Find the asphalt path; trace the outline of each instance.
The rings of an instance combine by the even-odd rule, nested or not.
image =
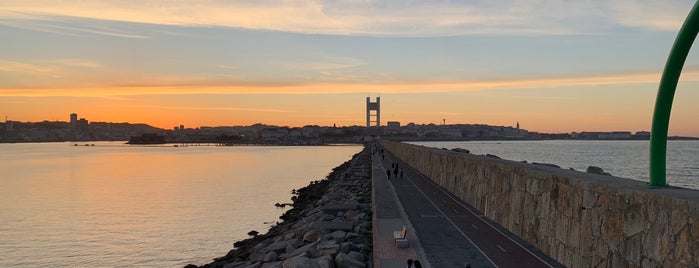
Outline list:
[[[457,199],[423,175],[386,152],[387,156],[383,163],[385,168],[390,168],[396,162],[404,173],[402,180],[399,176],[391,176],[390,180],[394,186],[398,197],[415,229],[424,251],[432,267],[456,267],[463,268],[467,262],[473,267],[559,267],[560,265],[545,257],[538,256],[528,248],[512,238],[512,234],[506,234],[487,220],[483,219],[481,214],[466,204]]]

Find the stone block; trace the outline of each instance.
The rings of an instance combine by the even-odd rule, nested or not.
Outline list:
[[[640,233],[648,227],[648,217],[647,212],[644,208],[642,203],[636,202],[628,206],[622,211],[623,215],[623,232],[625,236],[630,237]]]
[[[619,249],[629,264],[633,266],[641,266],[642,244],[642,236],[640,233],[625,239],[619,246]]]
[[[601,238],[605,239],[607,244],[610,248],[614,248],[618,245],[621,240],[623,236],[623,224],[622,215],[614,213],[608,213],[602,218],[601,231]]]
[[[680,264],[684,265],[686,267],[692,266],[695,263],[691,255],[693,252],[691,248],[694,241],[691,240],[691,234],[689,226],[685,226],[676,237],[676,242],[674,246],[674,250],[672,251],[673,255],[673,260]]]
[[[686,202],[672,202],[675,203],[673,207],[667,209],[671,209],[670,217],[670,221],[671,231],[673,234],[677,234],[689,223],[689,219],[687,213],[687,207]]]

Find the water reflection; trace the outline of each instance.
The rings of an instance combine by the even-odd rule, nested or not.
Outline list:
[[[281,211],[272,205],[277,202],[287,202],[290,197],[290,190],[304,186],[312,179],[321,179],[334,167],[349,159],[351,155],[362,149],[358,146],[293,147],[138,147],[122,146],[118,143],[97,143],[94,147],[72,146],[62,143],[52,144],[3,144],[0,156],[0,184],[0,245],[0,267],[23,266],[126,266],[170,267],[193,263],[202,264],[231,250],[233,241],[246,237],[249,230],[265,231],[268,227],[262,223],[276,221]]]

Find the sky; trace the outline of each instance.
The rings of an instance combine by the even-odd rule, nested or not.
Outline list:
[[[381,97],[381,124],[390,121],[406,123],[517,125],[531,131],[554,133],[590,131],[649,131],[660,77],[672,44],[694,1],[684,0],[651,1],[645,0],[575,1],[552,0],[482,1],[353,0],[349,1],[303,0],[195,0],[3,0],[0,4],[0,115],[15,121],[68,121],[71,112],[91,121],[145,123],[164,128],[182,125],[187,127],[248,125],[262,123],[284,126],[329,125],[345,126],[366,124],[366,97]],[[670,135],[699,136],[699,105],[699,51],[691,50],[676,92],[670,123]]]

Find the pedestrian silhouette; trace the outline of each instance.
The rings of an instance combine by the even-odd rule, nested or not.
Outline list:
[[[420,262],[418,261],[420,260],[414,260],[413,265],[414,268],[422,268],[422,266]]]
[[[407,268],[412,268],[413,266],[413,261],[412,259],[408,259],[407,262]]]

